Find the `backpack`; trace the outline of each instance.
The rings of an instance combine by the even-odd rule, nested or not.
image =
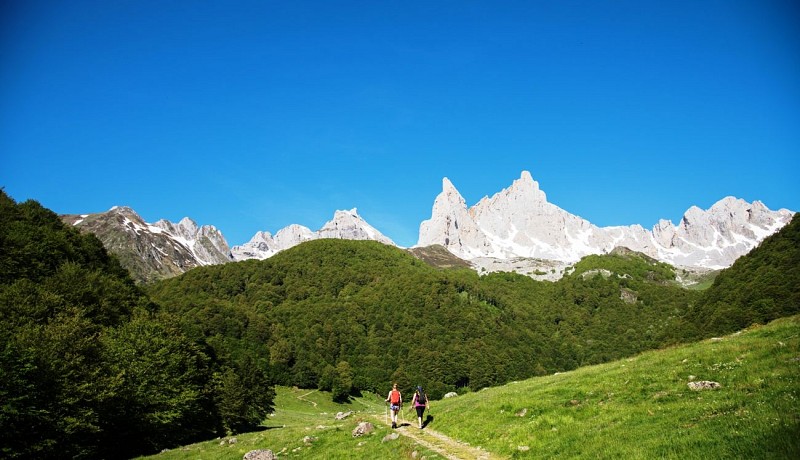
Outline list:
[[[397,390],[392,390],[390,396],[390,403],[393,404],[399,404],[400,400],[400,392]]]
[[[421,405],[425,405],[427,401],[426,395],[422,392],[417,394],[417,404]]]

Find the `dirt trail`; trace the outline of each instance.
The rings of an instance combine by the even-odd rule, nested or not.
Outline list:
[[[318,404],[316,402],[305,399],[305,396],[307,396],[319,390],[313,390],[304,394],[297,396],[297,399],[307,402],[313,405],[313,407],[317,407]]]
[[[436,452],[449,460],[495,460],[503,458],[486,451],[455,440],[447,436],[428,427],[421,429],[417,428],[416,423],[416,419],[401,424],[395,431],[399,434],[412,439],[421,446]],[[385,416],[375,414],[374,418],[380,420],[380,424],[385,424]]]

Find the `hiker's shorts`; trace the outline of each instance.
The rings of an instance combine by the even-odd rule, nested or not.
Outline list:
[[[401,408],[399,407],[401,406],[393,404],[389,407],[391,407],[391,410],[396,411],[397,411]]]
[[[415,407],[416,409],[417,415],[420,419],[422,417],[426,408],[423,404],[422,406],[417,406]]]

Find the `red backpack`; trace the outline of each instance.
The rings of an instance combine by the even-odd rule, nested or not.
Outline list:
[[[401,393],[397,390],[393,389],[390,394],[390,403],[395,405],[400,403],[401,395]]]

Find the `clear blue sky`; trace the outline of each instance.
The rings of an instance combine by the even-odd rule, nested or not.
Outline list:
[[[318,230],[339,209],[355,208],[371,224],[402,246],[416,244],[420,222],[429,217],[443,177],[449,177],[470,205],[508,186],[528,169],[551,202],[600,226],[641,224],[650,229],[662,217],[676,222],[692,204],[706,209],[727,195],[764,202],[769,208],[800,211],[800,11],[797,1],[492,1],[80,1],[6,0],[0,5],[0,184],[17,202],[32,198],[58,213],[94,213],[119,205],[131,206],[148,222],[186,217],[218,227],[232,245],[244,243],[258,231],[273,232],[293,222]]]

